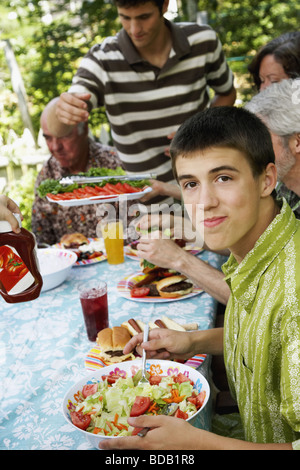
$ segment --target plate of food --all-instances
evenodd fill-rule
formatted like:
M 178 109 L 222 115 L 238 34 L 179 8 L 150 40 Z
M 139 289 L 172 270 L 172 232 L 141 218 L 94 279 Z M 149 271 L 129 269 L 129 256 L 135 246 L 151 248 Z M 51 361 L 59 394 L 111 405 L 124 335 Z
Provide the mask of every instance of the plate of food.
M 124 247 L 124 254 L 130 259 L 137 261 L 141 260 L 140 259 L 137 255 L 137 246 L 139 242 L 139 240 L 137 240 L 132 242 Z M 185 242 L 184 240 L 174 239 L 174 242 L 184 249 L 186 251 L 187 251 L 192 254 L 195 255 L 199 254 L 203 249 L 202 248 L 190 243 Z
M 169 361 L 150 359 L 145 362 L 150 384 L 138 384 L 141 374 L 141 358 L 132 361 L 110 365 L 98 371 L 94 371 L 71 386 L 65 395 L 62 407 L 63 414 L 66 420 L 74 429 L 82 433 L 95 448 L 99 448 L 99 442 L 105 439 L 138 434 L 140 429 L 129 426 L 127 420 L 129 416 L 138 416 L 144 414 L 172 414 L 193 424 L 196 418 L 204 409 L 209 399 L 210 389 L 208 382 L 200 372 L 184 364 Z M 174 410 L 169 411 L 169 405 L 175 403 Z
M 77 254 L 77 261 L 73 266 L 86 266 L 104 261 L 107 259 L 104 244 L 104 240 L 100 238 L 88 238 L 78 232 L 74 232 L 76 233 L 66 234 L 61 238 L 60 243 L 53 245 L 54 248 L 65 249 L 73 251 Z
M 132 337 L 144 331 L 145 324 L 142 320 L 132 318 L 123 322 L 119 327 L 115 327 L 103 330 L 98 334 L 96 342 L 86 355 L 85 362 L 85 368 L 89 370 L 96 370 L 112 364 L 136 359 L 137 354 L 130 354 L 125 356 L 123 353 L 123 348 Z M 165 328 L 180 331 L 194 331 L 198 329 L 198 325 L 196 322 L 181 324 L 164 315 L 162 317 L 148 322 L 150 330 L 157 328 Z M 198 354 L 184 362 L 191 367 L 196 368 L 200 367 L 203 362 L 206 358 L 206 354 Z
M 139 199 L 152 190 L 151 186 L 145 180 L 137 181 L 126 180 L 126 181 L 114 179 L 109 181 L 110 182 L 80 184 L 72 181 L 70 185 L 64 185 L 54 180 L 46 180 L 42 182 L 38 189 L 39 193 L 42 197 L 46 197 L 49 202 L 58 204 L 64 207 L 70 207 L 109 202 L 115 202 L 121 200 L 132 200 Z
M 182 300 L 195 296 L 203 292 L 203 290 L 195 286 L 192 281 L 185 276 L 172 270 L 162 268 L 149 264 L 142 270 L 126 277 L 119 282 L 117 286 L 119 295 L 129 300 L 140 302 L 148 302 L 161 303 Z M 141 259 L 140 266 L 147 262 Z

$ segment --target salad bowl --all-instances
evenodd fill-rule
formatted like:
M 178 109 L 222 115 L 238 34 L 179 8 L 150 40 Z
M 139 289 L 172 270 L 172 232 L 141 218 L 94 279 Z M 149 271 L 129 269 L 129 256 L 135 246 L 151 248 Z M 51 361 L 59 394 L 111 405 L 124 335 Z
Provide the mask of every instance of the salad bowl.
M 130 435 L 133 430 L 130 426 L 126 431 L 122 431 L 116 435 L 108 435 L 112 433 L 95 433 L 95 429 L 87 428 L 87 430 L 83 429 L 74 424 L 74 420 L 75 410 L 83 410 L 82 414 L 91 415 L 91 408 L 84 408 L 84 406 L 93 406 L 97 407 L 99 405 L 87 405 L 87 403 L 96 403 L 97 397 L 102 401 L 102 397 L 96 394 L 88 397 L 85 401 L 86 393 L 81 393 L 87 390 L 91 390 L 97 383 L 106 382 L 112 383 L 113 392 L 111 400 L 116 400 L 110 403 L 111 415 L 110 422 L 114 422 L 116 416 L 123 416 L 118 422 L 120 429 L 128 427 L 127 420 L 128 415 L 124 416 L 125 403 L 122 414 L 120 411 L 120 403 L 124 403 L 124 389 L 126 389 L 126 381 L 122 382 L 122 387 L 118 388 L 115 382 L 120 376 L 123 379 L 128 379 L 128 382 L 132 382 L 131 378 L 138 374 L 142 367 L 141 358 L 136 360 L 110 365 L 89 374 L 70 387 L 65 395 L 62 406 L 63 410 L 63 414 L 68 423 L 75 429 L 83 434 L 92 446 L 98 449 L 99 443 L 104 439 L 112 439 L 119 436 L 126 435 Z M 206 379 L 199 371 L 184 364 L 172 361 L 150 359 L 146 361 L 146 370 L 150 375 L 150 379 L 153 378 L 154 388 L 160 393 L 159 388 L 163 386 L 163 382 L 168 378 L 168 382 L 172 381 L 185 382 L 189 384 L 192 382 L 193 396 L 201 394 L 201 405 L 195 407 L 191 410 L 190 402 L 184 400 L 190 408 L 188 412 L 189 416 L 185 418 L 190 424 L 194 423 L 200 413 L 202 413 L 209 399 L 210 393 L 210 388 Z M 161 377 L 161 384 L 156 384 L 157 377 Z M 184 402 L 179 406 L 184 410 Z M 109 416 L 106 410 L 102 415 Z M 186 383 L 183 387 L 188 387 Z M 108 403 L 108 399 L 103 400 Z

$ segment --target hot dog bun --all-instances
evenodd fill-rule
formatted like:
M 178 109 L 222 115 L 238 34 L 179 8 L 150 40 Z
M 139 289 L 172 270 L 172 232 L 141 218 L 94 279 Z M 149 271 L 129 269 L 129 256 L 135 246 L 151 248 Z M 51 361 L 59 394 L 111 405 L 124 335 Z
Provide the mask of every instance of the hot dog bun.
M 126 328 L 129 332 L 131 336 L 134 336 L 141 332 L 143 332 L 145 327 L 145 323 L 140 320 L 137 320 L 131 319 L 121 324 L 121 326 Z

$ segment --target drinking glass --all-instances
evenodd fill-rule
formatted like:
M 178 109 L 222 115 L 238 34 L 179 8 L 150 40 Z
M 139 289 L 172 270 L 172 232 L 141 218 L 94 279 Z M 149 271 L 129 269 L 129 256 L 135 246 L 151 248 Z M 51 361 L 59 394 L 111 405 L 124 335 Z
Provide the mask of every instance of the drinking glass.
M 84 320 L 88 337 L 90 341 L 96 341 L 97 335 L 99 331 L 109 326 L 108 315 L 107 286 L 106 282 L 102 281 L 89 282 L 79 285 L 78 290 L 83 313 Z
M 107 260 L 109 264 L 119 264 L 124 262 L 124 248 L 123 229 L 123 225 L 121 220 L 106 220 L 101 223 L 101 229 L 106 251 L 107 256 Z

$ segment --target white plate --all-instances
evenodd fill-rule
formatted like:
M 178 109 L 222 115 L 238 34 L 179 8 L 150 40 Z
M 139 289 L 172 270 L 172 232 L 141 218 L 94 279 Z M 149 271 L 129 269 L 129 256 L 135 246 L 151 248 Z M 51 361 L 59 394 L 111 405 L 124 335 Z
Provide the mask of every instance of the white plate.
M 57 200 L 53 200 L 47 196 L 47 200 L 52 203 L 56 203 L 64 207 L 69 207 L 86 205 L 97 204 L 107 202 L 117 202 L 123 200 L 132 200 L 139 199 L 148 193 L 152 191 L 152 187 L 148 186 L 142 191 L 131 193 L 126 193 L 118 195 L 106 196 L 93 196 L 89 198 L 81 199 Z
M 167 302 L 184 300 L 195 296 L 203 292 L 203 290 L 197 287 L 194 287 L 193 291 L 190 293 L 177 298 L 165 298 L 156 296 L 154 297 L 149 296 L 137 298 L 131 297 L 130 293 L 132 288 L 146 275 L 142 272 L 138 272 L 126 277 L 118 283 L 117 287 L 119 295 L 120 295 L 128 300 L 139 302 L 151 303 L 163 303 Z

